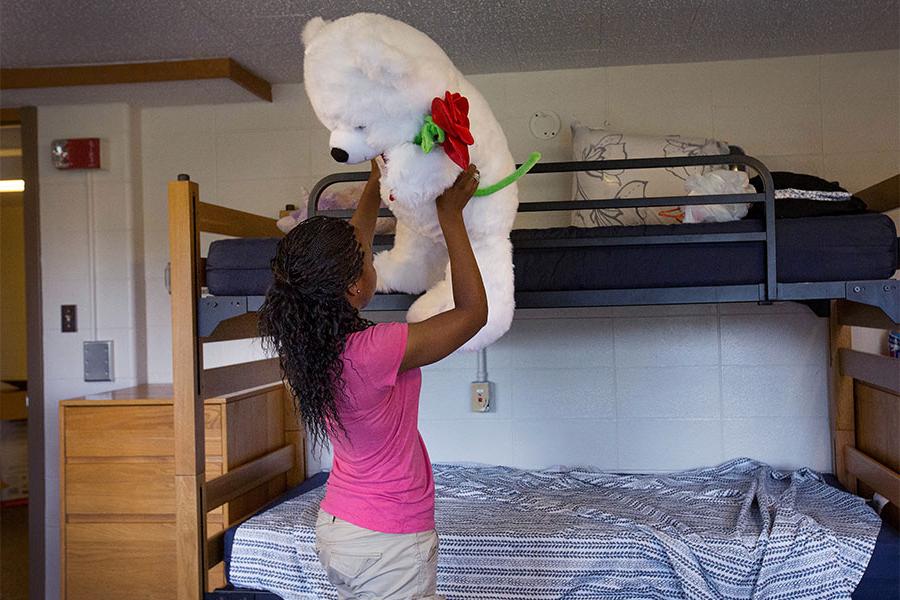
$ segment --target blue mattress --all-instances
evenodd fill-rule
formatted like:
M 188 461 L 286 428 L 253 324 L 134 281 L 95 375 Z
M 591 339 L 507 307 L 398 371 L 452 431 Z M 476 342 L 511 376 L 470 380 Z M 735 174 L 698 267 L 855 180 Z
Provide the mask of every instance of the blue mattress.
M 852 595 L 852 600 L 890 600 L 900 598 L 900 532 L 884 522 L 879 533 L 874 551 L 864 574 L 857 588 Z M 218 592 L 218 596 L 212 593 L 211 598 L 225 600 L 282 600 L 279 596 L 270 592 L 255 590 L 236 589 L 230 587 Z M 293 488 L 265 507 L 260 510 L 257 514 L 281 503 L 324 485 L 328 477 L 327 473 L 322 472 L 315 475 L 299 486 Z M 227 575 L 235 533 L 239 526 L 235 526 L 225 531 L 225 562 Z M 825 480 L 836 488 L 843 489 L 833 476 L 826 475 Z
M 756 284 L 765 280 L 765 248 L 763 242 L 707 243 L 668 245 L 527 247 L 529 241 L 558 240 L 630 236 L 741 233 L 764 231 L 763 223 L 755 219 L 724 223 L 617 227 L 530 229 L 512 231 L 517 291 L 552 291 L 632 289 Z M 777 220 L 776 227 L 778 280 L 783 283 L 866 280 L 890 278 L 898 267 L 898 239 L 893 222 L 886 215 L 867 213 L 852 215 Z M 270 262 L 275 254 L 277 239 L 229 239 L 212 242 L 206 265 L 207 284 L 210 294 L 220 296 L 264 296 L 272 280 Z M 376 245 L 391 246 L 392 238 L 376 237 Z

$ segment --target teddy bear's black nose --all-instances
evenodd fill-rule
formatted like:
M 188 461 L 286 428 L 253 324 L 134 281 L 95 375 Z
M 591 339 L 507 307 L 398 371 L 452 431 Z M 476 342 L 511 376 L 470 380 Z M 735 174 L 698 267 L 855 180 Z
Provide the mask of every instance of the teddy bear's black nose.
M 348 161 L 349 156 L 347 152 L 340 148 L 331 148 L 330 155 L 338 162 L 344 163 Z

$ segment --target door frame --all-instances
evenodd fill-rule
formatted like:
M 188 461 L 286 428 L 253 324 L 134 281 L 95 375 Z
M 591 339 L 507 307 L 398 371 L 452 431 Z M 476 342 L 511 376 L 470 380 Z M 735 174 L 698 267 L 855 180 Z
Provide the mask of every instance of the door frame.
M 46 558 L 45 529 L 46 504 L 45 487 L 45 471 L 43 331 L 40 218 L 38 152 L 38 136 L 37 109 L 33 107 L 23 107 L 16 109 L 2 109 L 0 120 L 4 123 L 20 123 L 22 158 L 22 174 L 26 185 L 23 193 L 24 215 L 26 320 L 28 424 L 28 470 L 29 492 L 28 510 L 29 576 L 29 598 L 45 598 L 45 562 Z

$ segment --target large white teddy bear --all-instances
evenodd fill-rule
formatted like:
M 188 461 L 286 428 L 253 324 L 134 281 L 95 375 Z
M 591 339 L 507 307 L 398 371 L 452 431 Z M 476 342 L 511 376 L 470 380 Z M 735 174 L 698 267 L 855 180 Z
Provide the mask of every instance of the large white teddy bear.
M 381 179 L 381 196 L 398 219 L 394 247 L 375 256 L 379 292 L 425 293 L 408 310 L 407 321 L 419 322 L 453 307 L 448 255 L 436 214 L 435 198 L 454 182 L 462 167 L 449 157 L 460 149 L 439 143 L 427 154 L 416 141 L 435 98 L 460 103 L 456 96 L 447 99 L 446 91 L 468 99 L 468 118 L 474 143 L 467 147 L 471 161 L 480 169 L 482 187 L 499 182 L 516 169 L 503 132 L 485 99 L 462 75 L 438 45 L 425 34 L 401 22 L 378 14 L 361 13 L 330 21 L 314 18 L 304 27 L 304 85 L 317 117 L 330 131 L 330 154 L 339 162 L 362 163 L 382 154 L 385 164 Z M 464 219 L 488 295 L 489 315 L 486 326 L 463 347 L 474 351 L 493 343 L 509 329 L 514 311 L 512 252 L 509 236 L 518 206 L 517 186 L 512 184 L 492 194 L 473 198 L 464 211 Z

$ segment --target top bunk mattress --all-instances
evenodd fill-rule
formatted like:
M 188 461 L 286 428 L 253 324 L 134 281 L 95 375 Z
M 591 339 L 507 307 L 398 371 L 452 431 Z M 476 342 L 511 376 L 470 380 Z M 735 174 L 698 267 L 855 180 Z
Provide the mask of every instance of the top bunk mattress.
M 616 227 L 529 229 L 512 231 L 516 291 L 558 291 L 659 288 L 757 284 L 765 280 L 765 242 L 695 243 L 668 245 L 598 246 L 560 246 L 524 247 L 533 240 L 565 240 L 580 238 L 664 235 L 743 233 L 764 231 L 764 223 L 758 219 L 723 223 Z M 864 214 L 777 220 L 776 227 L 778 281 L 782 283 L 865 280 L 890 278 L 898 267 L 898 244 L 896 228 L 890 218 L 881 214 Z M 211 244 L 206 265 L 207 285 L 210 294 L 220 296 L 257 296 L 265 294 L 272 280 L 270 262 L 275 253 L 277 239 L 219 239 Z M 391 246 L 391 236 L 378 236 L 376 246 Z

